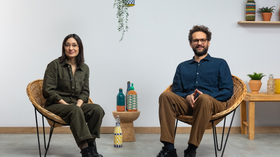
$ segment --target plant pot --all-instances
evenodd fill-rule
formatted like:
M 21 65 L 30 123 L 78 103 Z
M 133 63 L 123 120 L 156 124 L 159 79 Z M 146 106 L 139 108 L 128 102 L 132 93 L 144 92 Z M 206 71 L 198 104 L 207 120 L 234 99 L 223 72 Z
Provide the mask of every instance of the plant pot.
M 263 21 L 270 21 L 271 19 L 272 13 L 262 13 Z
M 125 5 L 129 7 L 131 7 L 135 5 L 135 0 L 123 0 L 125 1 Z
M 250 80 L 249 82 L 249 86 L 251 91 L 253 94 L 257 94 L 260 89 L 262 84 L 261 80 Z

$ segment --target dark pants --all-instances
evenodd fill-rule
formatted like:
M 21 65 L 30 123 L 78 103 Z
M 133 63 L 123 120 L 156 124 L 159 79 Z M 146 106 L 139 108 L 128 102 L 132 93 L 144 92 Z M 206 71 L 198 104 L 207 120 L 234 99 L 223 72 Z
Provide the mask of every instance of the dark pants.
M 172 92 L 165 92 L 160 95 L 159 102 L 159 117 L 161 129 L 161 135 L 160 140 L 165 142 L 174 143 L 175 133 L 175 120 L 176 116 L 183 115 L 193 115 L 193 122 L 190 135 L 189 141 L 188 143 L 194 145 L 198 147 L 202 139 L 203 135 L 210 120 L 212 115 L 213 115 L 226 109 L 226 102 L 221 102 L 206 94 L 203 94 L 199 96 L 194 104 L 194 108 L 191 107 L 185 99 Z
M 85 103 L 80 107 L 79 107 L 75 105 L 53 104 L 49 106 L 46 107 L 46 109 L 61 117 L 64 121 L 70 125 L 70 128 L 78 146 L 79 146 L 80 142 L 81 142 L 85 140 L 95 138 L 99 138 L 100 136 L 100 129 L 103 117 L 104 117 L 105 113 L 100 105 L 96 104 L 89 104 Z

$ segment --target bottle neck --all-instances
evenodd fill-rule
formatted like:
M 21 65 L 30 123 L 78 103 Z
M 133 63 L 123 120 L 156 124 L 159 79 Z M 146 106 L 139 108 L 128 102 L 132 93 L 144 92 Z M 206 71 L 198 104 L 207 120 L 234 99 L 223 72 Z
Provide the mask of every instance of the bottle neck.
M 120 122 L 116 122 L 116 125 L 117 127 L 120 126 Z

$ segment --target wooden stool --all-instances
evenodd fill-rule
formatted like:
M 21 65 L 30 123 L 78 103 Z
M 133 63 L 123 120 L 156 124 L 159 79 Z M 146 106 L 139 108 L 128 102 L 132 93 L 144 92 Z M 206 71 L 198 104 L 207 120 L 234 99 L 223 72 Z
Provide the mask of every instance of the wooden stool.
M 123 134 L 123 142 L 131 142 L 136 141 L 135 136 L 135 131 L 133 123 L 134 119 L 135 120 L 139 117 L 140 113 L 140 111 L 130 112 L 126 112 L 128 111 L 123 112 L 113 111 L 113 115 L 115 119 L 118 114 L 120 118 L 120 124 Z

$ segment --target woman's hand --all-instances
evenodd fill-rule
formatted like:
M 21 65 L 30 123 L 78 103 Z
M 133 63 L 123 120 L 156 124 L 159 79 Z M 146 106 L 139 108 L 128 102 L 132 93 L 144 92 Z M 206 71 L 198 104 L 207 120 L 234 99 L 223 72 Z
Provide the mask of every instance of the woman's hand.
M 81 107 L 82 103 L 83 105 L 83 100 L 82 99 L 78 99 L 76 106 Z
M 61 100 L 54 102 L 57 103 L 61 104 L 70 105 L 62 99 L 59 99 Z

